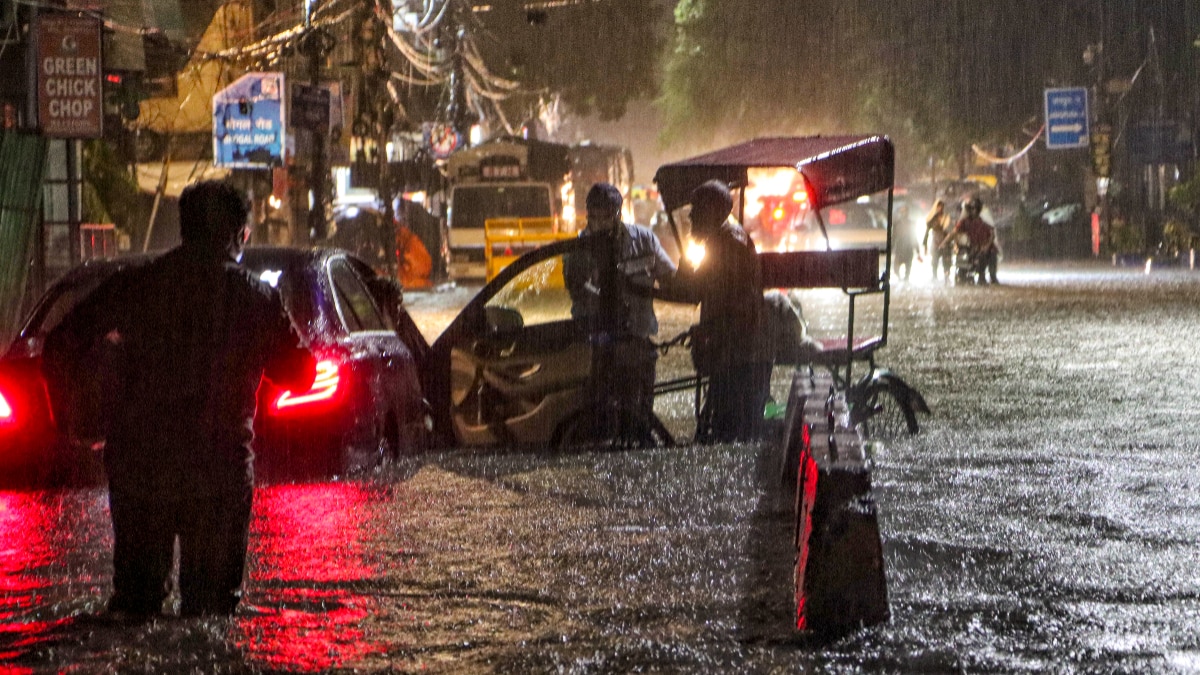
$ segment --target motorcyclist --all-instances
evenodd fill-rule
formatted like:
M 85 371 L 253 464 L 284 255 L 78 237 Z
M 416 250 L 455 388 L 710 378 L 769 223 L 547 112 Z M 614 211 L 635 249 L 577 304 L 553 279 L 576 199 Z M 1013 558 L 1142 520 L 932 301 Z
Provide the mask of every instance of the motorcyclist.
M 967 240 L 969 258 L 971 265 L 971 272 L 977 283 L 987 283 L 998 284 L 997 273 L 998 255 L 999 251 L 994 228 L 981 218 L 982 202 L 979 197 L 973 197 L 964 204 L 964 216 L 957 222 L 949 235 L 942 243 L 943 248 L 958 240 L 959 235 L 964 235 Z

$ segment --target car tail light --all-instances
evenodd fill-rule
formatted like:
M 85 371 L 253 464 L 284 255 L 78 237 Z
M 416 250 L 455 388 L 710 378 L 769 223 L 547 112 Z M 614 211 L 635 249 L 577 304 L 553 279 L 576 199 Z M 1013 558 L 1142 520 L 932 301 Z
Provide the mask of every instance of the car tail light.
M 327 359 L 319 361 L 316 366 L 316 377 L 311 388 L 306 392 L 295 394 L 290 391 L 285 391 L 278 396 L 274 402 L 273 410 L 277 412 L 292 409 L 302 409 L 308 406 L 332 400 L 338 392 L 340 380 L 339 366 L 337 362 Z
M 3 391 L 0 391 L 0 425 L 11 423 L 14 419 L 14 416 L 12 408 Z

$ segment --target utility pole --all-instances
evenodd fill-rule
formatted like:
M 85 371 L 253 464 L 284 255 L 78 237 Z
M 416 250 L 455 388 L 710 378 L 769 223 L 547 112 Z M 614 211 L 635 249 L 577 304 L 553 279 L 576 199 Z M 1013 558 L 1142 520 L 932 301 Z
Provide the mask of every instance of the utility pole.
M 392 139 L 396 107 L 393 103 L 389 89 L 389 74 L 384 43 L 386 29 L 381 19 L 372 12 L 364 12 L 356 17 L 356 32 L 360 50 L 360 75 L 357 118 L 355 124 L 355 135 L 373 141 L 376 153 L 372 156 L 364 145 L 355 161 L 367 166 L 367 162 L 373 160 L 375 168 L 377 193 L 382 210 L 383 222 L 378 234 L 379 242 L 387 253 L 385 257 L 388 274 L 395 278 L 398 266 L 402 264 L 396 241 L 394 200 L 396 191 L 391 171 L 388 147 Z
M 311 130 L 311 154 L 308 175 L 308 182 L 311 201 L 307 217 L 307 235 L 309 240 L 322 239 L 326 236 L 326 206 L 328 195 L 328 170 L 325 160 L 326 129 L 318 128 Z M 321 64 L 332 49 L 332 38 L 324 28 L 311 26 L 311 10 L 315 10 L 315 2 L 308 0 L 305 4 L 306 11 L 305 15 L 306 29 L 299 43 L 300 52 L 308 59 L 308 74 L 311 87 L 315 89 L 320 87 Z
M 451 13 L 452 20 L 446 28 L 450 45 L 450 54 L 452 65 L 450 76 L 450 97 L 447 111 L 451 126 L 460 139 L 465 143 L 470 136 L 470 128 L 476 122 L 476 117 L 468 108 L 466 76 L 464 70 L 463 44 L 467 36 L 467 25 L 456 9 Z

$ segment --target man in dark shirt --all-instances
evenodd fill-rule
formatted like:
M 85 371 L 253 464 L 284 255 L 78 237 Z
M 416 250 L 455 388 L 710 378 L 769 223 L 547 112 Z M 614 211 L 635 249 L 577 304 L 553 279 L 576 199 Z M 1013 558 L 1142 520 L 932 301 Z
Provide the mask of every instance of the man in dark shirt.
M 710 378 L 707 399 L 698 424 L 697 435 L 699 439 L 722 442 L 757 439 L 760 430 L 763 411 L 768 396 L 772 363 L 765 341 L 763 292 L 757 254 L 753 242 L 742 228 L 727 219 L 732 209 L 732 197 L 723 182 L 713 180 L 700 185 L 691 196 L 692 235 L 705 245 L 704 257 L 696 267 L 681 266 L 669 290 L 670 298 L 701 303 L 700 320 L 693 332 L 692 353 L 697 372 Z
M 72 381 L 91 376 L 86 355 L 104 351 L 110 368 L 104 457 L 114 535 L 114 591 L 108 609 L 141 618 L 158 613 L 167 594 L 175 540 L 179 538 L 182 615 L 231 614 L 240 600 L 253 489 L 253 455 L 250 448 L 258 387 L 263 376 L 296 392 L 311 387 L 316 363 L 294 329 L 276 292 L 237 264 L 248 236 L 249 204 L 240 192 L 224 182 L 206 181 L 187 187 L 179 199 L 182 244 L 145 266 L 112 278 L 72 310 L 46 340 L 45 363 L 48 381 L 70 388 Z

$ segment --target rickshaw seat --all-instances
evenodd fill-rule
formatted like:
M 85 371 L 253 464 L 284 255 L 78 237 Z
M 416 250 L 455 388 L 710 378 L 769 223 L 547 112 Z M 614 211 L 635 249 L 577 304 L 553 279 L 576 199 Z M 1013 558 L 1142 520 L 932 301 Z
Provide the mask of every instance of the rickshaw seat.
M 781 288 L 816 288 L 875 289 L 881 286 L 880 263 L 880 251 L 876 249 L 850 249 L 846 250 L 816 251 L 762 252 L 758 254 L 764 289 Z
M 820 338 L 815 341 L 822 346 L 821 351 L 814 353 L 811 360 L 814 365 L 831 366 L 844 365 L 851 360 L 867 360 L 872 352 L 882 346 L 882 339 L 879 335 L 854 339 L 851 349 L 847 349 L 847 342 L 845 338 Z

